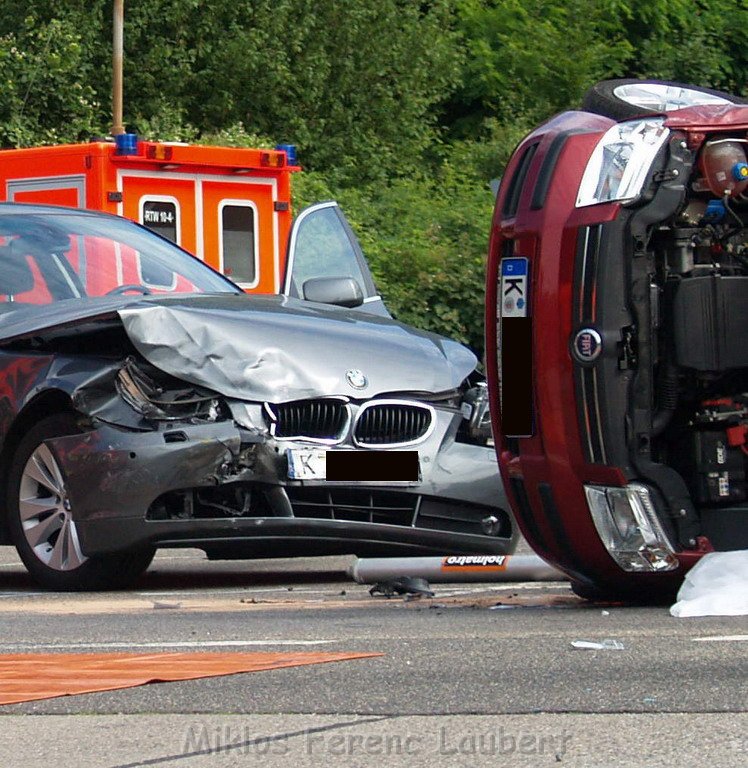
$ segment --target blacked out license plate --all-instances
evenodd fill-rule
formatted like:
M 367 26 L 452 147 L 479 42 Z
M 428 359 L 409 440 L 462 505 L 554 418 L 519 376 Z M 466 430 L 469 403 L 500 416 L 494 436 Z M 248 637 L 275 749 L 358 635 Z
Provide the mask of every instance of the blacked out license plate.
M 289 478 L 306 480 L 325 480 L 333 482 L 418 482 L 420 478 L 420 465 L 418 451 L 366 451 L 323 449 L 289 449 Z

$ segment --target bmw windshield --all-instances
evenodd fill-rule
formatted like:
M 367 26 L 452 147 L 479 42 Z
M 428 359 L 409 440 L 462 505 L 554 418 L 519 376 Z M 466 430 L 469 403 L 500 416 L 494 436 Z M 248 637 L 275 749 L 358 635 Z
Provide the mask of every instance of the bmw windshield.
M 29 207 L 29 211 L 18 213 L 19 205 L 4 211 L 0 205 L 0 302 L 39 305 L 69 299 L 87 299 L 109 295 L 223 293 L 241 293 L 235 285 L 180 248 L 139 226 L 117 217 L 54 210 L 50 208 Z

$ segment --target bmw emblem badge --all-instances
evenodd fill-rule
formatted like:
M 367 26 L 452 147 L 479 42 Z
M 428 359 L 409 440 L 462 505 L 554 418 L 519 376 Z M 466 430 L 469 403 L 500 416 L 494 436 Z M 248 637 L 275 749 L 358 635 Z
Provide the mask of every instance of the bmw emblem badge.
M 345 377 L 350 386 L 355 389 L 362 389 L 366 387 L 368 382 L 366 377 L 362 371 L 357 369 L 350 369 L 345 372 Z
M 592 328 L 583 328 L 576 333 L 573 338 L 571 351 L 574 358 L 581 363 L 590 363 L 597 359 L 602 350 L 602 338 L 598 331 Z

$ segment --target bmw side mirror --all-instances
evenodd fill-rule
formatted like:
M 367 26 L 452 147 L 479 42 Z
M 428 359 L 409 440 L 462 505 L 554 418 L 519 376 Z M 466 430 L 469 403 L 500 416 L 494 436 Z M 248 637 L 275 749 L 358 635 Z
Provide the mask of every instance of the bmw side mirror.
M 303 296 L 305 300 L 315 302 L 335 305 L 344 307 L 353 308 L 363 304 L 364 298 L 362 289 L 355 279 L 348 277 L 319 277 L 306 280 L 303 284 Z

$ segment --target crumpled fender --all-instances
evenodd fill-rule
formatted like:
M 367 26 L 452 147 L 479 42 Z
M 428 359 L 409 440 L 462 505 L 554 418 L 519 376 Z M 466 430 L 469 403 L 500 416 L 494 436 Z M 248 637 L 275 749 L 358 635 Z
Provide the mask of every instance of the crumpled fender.
M 114 517 L 143 517 L 151 503 L 164 492 L 181 488 L 216 485 L 230 474 L 229 466 L 240 450 L 241 438 L 239 430 L 229 422 L 194 425 L 179 424 L 173 429 L 144 433 L 130 432 L 105 425 L 86 433 L 46 440 L 66 478 L 68 494 L 75 519 L 81 521 Z

